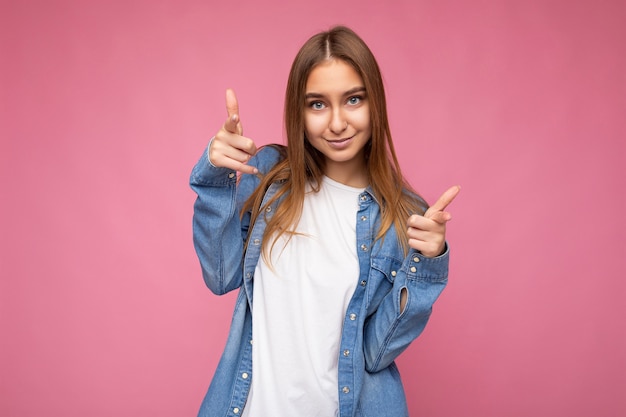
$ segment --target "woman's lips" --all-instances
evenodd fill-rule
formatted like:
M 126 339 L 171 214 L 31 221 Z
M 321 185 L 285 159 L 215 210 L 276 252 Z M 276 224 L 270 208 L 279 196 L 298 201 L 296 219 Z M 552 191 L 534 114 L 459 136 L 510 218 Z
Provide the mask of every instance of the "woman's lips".
M 325 139 L 329 146 L 335 149 L 343 149 L 347 147 L 351 142 L 354 137 L 353 135 L 352 137 L 341 139 Z

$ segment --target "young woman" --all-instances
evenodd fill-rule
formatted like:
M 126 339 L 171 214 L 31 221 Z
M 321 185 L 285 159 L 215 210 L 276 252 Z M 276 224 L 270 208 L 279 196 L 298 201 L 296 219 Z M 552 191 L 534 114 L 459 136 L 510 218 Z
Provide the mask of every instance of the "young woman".
M 253 141 L 243 136 L 237 100 L 232 89 L 225 94 L 228 117 L 191 173 L 191 185 L 198 197 L 194 207 L 194 242 L 207 286 L 217 295 L 239 289 L 227 345 L 199 412 L 199 416 L 306 417 L 360 416 L 367 417 L 399 417 L 408 415 L 404 391 L 394 360 L 423 331 L 434 303 L 447 282 L 449 253 L 445 240 L 445 226 L 451 215 L 444 211 L 460 189 L 452 186 L 430 209 L 404 180 L 395 154 L 388 123 L 384 89 L 378 65 L 366 44 L 349 28 L 337 27 L 311 37 L 298 52 L 290 71 L 285 100 L 285 120 L 288 146 L 268 146 L 257 150 Z

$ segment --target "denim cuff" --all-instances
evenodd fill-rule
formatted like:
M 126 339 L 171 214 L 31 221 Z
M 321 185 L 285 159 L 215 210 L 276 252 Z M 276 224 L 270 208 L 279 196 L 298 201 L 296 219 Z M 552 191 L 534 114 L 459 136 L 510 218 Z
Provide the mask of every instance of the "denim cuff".
M 191 173 L 190 180 L 192 184 L 211 186 L 221 186 L 233 184 L 236 184 L 237 178 L 237 173 L 232 169 L 220 167 L 216 167 L 210 160 L 208 151 L 214 138 L 212 138 L 203 153 L 200 159 L 194 167 Z
M 431 258 L 422 255 L 419 251 L 412 249 L 407 257 L 403 266 L 407 275 L 407 279 L 421 280 L 434 282 L 447 280 L 448 276 L 449 258 L 450 249 L 446 241 L 445 252 L 438 256 Z

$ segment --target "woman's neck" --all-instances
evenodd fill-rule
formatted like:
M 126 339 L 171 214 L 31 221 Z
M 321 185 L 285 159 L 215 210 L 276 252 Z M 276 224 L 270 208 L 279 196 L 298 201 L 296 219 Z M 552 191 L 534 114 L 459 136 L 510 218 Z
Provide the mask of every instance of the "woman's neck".
M 345 162 L 339 163 L 332 161 L 326 161 L 326 165 L 324 170 L 324 174 L 333 180 L 348 186 L 359 188 L 363 188 L 369 186 L 369 181 L 364 161 L 354 161 L 354 163 L 347 163 Z

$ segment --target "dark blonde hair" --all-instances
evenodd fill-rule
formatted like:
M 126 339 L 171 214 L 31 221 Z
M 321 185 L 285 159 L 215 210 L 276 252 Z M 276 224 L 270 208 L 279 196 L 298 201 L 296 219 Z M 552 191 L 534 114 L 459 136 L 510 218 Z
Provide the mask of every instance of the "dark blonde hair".
M 270 205 L 280 198 L 285 197 L 268 222 L 264 235 L 263 246 L 265 256 L 269 236 L 277 235 L 270 247 L 270 251 L 279 236 L 284 233 L 293 234 L 301 215 L 306 186 L 309 182 L 317 191 L 324 173 L 325 157 L 309 143 L 305 136 L 305 123 L 304 119 L 306 84 L 311 71 L 322 62 L 328 60 L 340 60 L 351 66 L 362 78 L 368 99 L 370 112 L 371 138 L 365 147 L 367 173 L 370 187 L 381 207 L 381 220 L 379 229 L 376 233 L 376 239 L 382 238 L 390 227 L 394 226 L 405 254 L 408 250 L 407 228 L 406 223 L 409 216 L 414 213 L 423 214 L 427 204 L 411 188 L 402 175 L 392 141 L 387 114 L 385 92 L 379 67 L 371 51 L 362 39 L 348 27 L 338 26 L 312 36 L 302 47 L 295 58 L 290 71 L 286 90 L 284 114 L 287 140 L 286 157 L 263 176 L 259 186 L 245 204 L 244 211 L 252 211 L 252 223 L 258 214 L 266 211 L 261 206 L 263 195 L 271 183 L 281 181 L 285 184 L 266 205 Z

